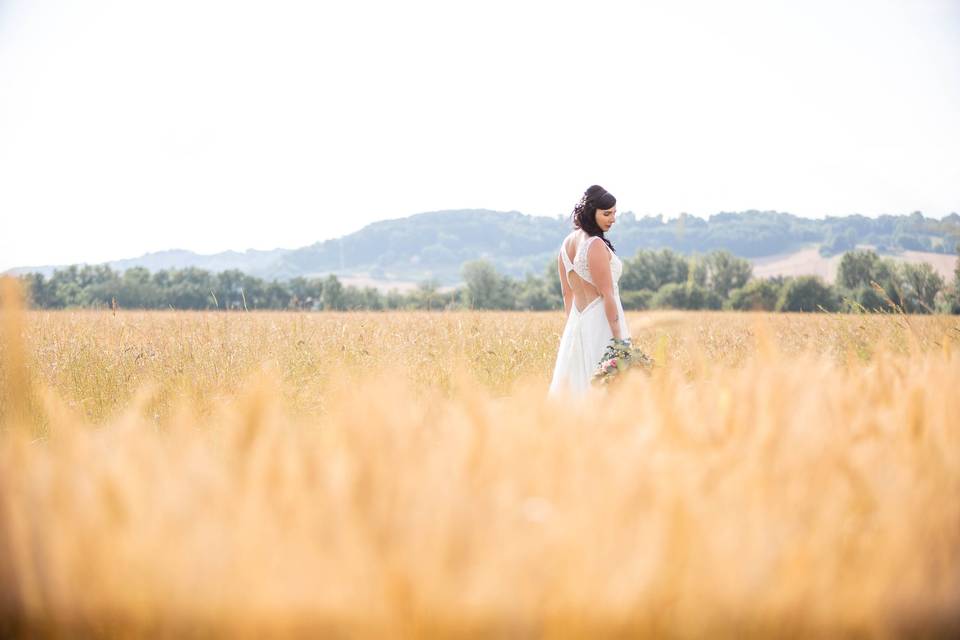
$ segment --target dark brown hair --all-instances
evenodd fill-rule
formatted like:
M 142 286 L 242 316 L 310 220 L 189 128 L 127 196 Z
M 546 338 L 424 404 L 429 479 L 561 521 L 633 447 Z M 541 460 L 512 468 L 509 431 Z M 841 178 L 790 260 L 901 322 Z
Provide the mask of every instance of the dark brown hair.
M 616 205 L 616 198 L 600 185 L 592 185 L 585 192 L 573 210 L 572 217 L 574 227 L 582 230 L 591 236 L 598 236 L 606 243 L 610 250 L 614 251 L 613 245 L 606 237 L 596 221 L 596 211 L 611 209 Z

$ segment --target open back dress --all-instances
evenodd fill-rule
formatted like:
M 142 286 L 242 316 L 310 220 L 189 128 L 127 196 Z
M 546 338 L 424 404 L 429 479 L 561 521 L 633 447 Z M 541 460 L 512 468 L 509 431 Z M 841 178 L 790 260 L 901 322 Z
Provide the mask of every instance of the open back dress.
M 548 392 L 549 396 L 570 395 L 584 395 L 591 385 L 591 379 L 606 348 L 613 336 L 604 308 L 603 297 L 599 295 L 582 309 L 578 309 L 575 300 L 571 307 L 561 338 L 551 383 Z M 573 261 L 569 257 L 565 247 L 562 243 L 559 254 L 564 265 L 564 279 L 572 271 L 585 281 L 596 287 L 590 272 L 587 256 L 590 245 L 596 241 L 604 242 L 597 236 L 590 236 L 579 243 Z M 617 307 L 621 336 L 625 338 L 630 335 L 624 316 L 619 293 L 618 282 L 623 270 L 622 262 L 617 255 L 605 247 L 610 254 L 610 266 L 615 303 Z

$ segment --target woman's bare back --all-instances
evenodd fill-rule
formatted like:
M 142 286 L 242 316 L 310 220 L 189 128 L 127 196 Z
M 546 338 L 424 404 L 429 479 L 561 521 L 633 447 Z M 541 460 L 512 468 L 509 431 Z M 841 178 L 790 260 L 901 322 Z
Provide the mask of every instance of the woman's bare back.
M 573 270 L 564 270 L 564 276 L 573 294 L 575 304 L 578 310 L 583 310 L 596 298 L 600 297 L 600 293 L 596 286 L 586 281 Z M 582 243 L 590 237 L 582 231 L 578 230 L 570 233 L 564 241 L 562 250 L 566 252 L 570 262 L 573 262 Z

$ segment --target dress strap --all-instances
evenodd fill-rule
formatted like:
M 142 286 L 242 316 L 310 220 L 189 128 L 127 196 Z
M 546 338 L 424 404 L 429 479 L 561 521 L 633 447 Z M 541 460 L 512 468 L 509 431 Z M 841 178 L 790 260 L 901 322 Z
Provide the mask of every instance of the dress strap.
M 561 244 L 560 250 L 560 254 L 564 265 L 567 272 L 574 270 L 574 266 L 573 262 L 569 257 L 566 249 L 565 242 Z
M 587 238 L 587 239 L 583 244 L 583 250 L 586 251 L 588 250 L 591 243 L 596 240 L 600 239 L 600 236 L 591 236 Z
M 591 243 L 598 239 L 600 236 L 589 236 L 579 244 L 575 255 L 572 264 L 577 264 L 581 262 L 586 265 L 588 251 Z
M 588 260 L 588 251 L 590 244 L 599 238 L 599 236 L 591 236 L 580 242 L 575 256 L 572 262 L 574 271 L 584 280 L 592 285 L 596 286 L 590 272 Z

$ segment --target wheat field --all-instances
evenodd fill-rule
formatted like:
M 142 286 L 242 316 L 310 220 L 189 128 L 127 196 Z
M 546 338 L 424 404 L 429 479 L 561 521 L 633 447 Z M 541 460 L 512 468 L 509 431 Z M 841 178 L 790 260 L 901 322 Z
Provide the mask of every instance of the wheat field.
M 549 401 L 544 397 L 564 317 L 555 313 L 217 313 L 24 310 L 14 280 L 4 279 L 0 319 L 0 636 L 125 637 L 950 637 L 960 633 L 960 323 L 950 317 L 654 313 L 627 314 L 633 337 L 657 362 L 651 375 L 637 374 L 574 405 Z

